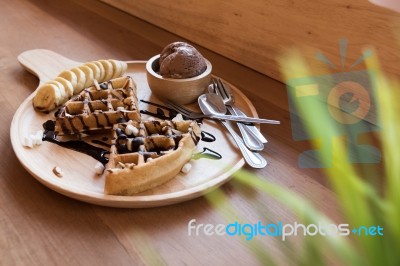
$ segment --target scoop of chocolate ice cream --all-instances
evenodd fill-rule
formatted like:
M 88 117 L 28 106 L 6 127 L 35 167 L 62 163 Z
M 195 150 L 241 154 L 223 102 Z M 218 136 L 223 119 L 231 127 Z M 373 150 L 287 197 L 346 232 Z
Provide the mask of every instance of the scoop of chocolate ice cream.
M 165 78 L 169 78 L 182 79 L 194 77 L 199 75 L 205 71 L 206 67 L 206 63 L 204 57 L 199 53 L 197 49 L 190 45 L 186 43 L 182 42 L 175 42 L 168 45 L 161 51 L 159 63 L 160 65 L 160 74 Z

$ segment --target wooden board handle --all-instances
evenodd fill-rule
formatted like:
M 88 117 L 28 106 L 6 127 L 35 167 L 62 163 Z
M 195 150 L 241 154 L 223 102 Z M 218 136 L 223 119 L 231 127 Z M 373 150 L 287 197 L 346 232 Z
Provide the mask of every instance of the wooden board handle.
M 18 56 L 18 60 L 23 67 L 28 71 L 38 77 L 41 84 L 49 80 L 54 79 L 62 70 L 69 69 L 82 63 L 74 61 L 63 56 L 50 50 L 42 49 L 36 49 L 23 52 Z

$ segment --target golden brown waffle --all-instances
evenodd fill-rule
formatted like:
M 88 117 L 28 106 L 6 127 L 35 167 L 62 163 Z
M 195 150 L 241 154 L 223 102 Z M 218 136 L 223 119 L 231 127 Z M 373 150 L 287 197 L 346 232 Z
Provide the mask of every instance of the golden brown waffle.
M 201 133 L 198 124 L 194 121 L 159 121 L 154 120 L 142 122 L 131 121 L 127 123 L 122 123 L 114 125 L 114 133 L 109 160 L 106 169 L 105 193 L 115 195 L 132 195 L 158 186 L 168 181 L 176 176 L 181 170 L 184 164 L 190 160 L 193 152 L 200 138 Z
M 85 132 L 112 128 L 114 124 L 131 120 L 136 121 L 140 121 L 140 113 L 138 107 L 138 103 L 135 83 L 131 77 L 120 77 L 100 84 L 96 84 L 84 90 L 81 93 L 70 100 L 63 106 L 57 114 L 55 129 L 56 135 L 65 135 L 83 133 Z

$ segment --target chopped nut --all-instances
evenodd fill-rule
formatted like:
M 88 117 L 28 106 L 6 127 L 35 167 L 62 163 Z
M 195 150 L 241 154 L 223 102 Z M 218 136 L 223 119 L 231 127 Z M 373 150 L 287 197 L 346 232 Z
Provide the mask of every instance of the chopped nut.
M 33 134 L 29 135 L 30 140 L 31 139 L 34 146 L 39 145 L 38 142 L 38 137 L 37 139 L 36 135 L 31 135 Z
M 41 129 L 34 134 L 30 134 L 25 136 L 22 143 L 25 147 L 33 148 L 34 146 L 41 145 L 43 140 L 43 132 Z
M 31 148 L 33 148 L 33 142 L 31 137 L 29 136 L 25 136 L 23 140 L 23 146 Z
M 61 168 L 57 166 L 55 166 L 52 171 L 53 171 L 54 174 L 59 177 L 62 177 L 64 173 L 63 172 Z
M 42 130 L 38 130 L 35 135 L 36 137 L 36 145 L 41 145 L 43 141 L 43 136 L 44 132 Z
M 105 168 L 103 164 L 99 162 L 97 162 L 97 164 L 95 166 L 95 170 L 97 175 L 101 175 L 104 171 Z
M 128 124 L 125 129 L 125 133 L 128 135 L 132 135 L 137 136 L 139 132 L 139 130 L 131 124 Z
M 178 113 L 172 120 L 174 122 L 176 122 L 183 121 L 183 117 L 182 114 Z
M 190 163 L 186 163 L 182 168 L 181 171 L 186 174 L 191 170 L 192 166 Z

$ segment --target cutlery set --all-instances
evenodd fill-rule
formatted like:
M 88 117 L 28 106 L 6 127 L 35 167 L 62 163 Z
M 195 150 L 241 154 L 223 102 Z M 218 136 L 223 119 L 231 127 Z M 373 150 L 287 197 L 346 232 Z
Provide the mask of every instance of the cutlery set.
M 198 103 L 202 113 L 194 112 L 180 105 L 170 102 L 166 103 L 169 107 L 191 119 L 206 118 L 219 120 L 225 127 L 231 135 L 236 143 L 242 154 L 244 159 L 248 165 L 254 168 L 263 168 L 267 165 L 267 161 L 258 152 L 264 150 L 264 144 L 268 142 L 258 129 L 258 128 L 251 123 L 255 123 L 280 124 L 280 121 L 275 120 L 263 119 L 251 117 L 247 117 L 238 107 L 234 105 L 234 96 L 228 84 L 224 83 L 219 79 L 213 79 L 208 88 L 208 93 L 199 96 Z M 232 127 L 228 120 L 236 123 L 242 136 L 241 138 Z

